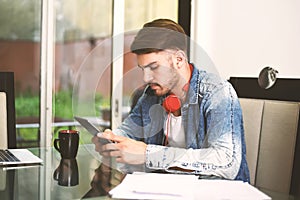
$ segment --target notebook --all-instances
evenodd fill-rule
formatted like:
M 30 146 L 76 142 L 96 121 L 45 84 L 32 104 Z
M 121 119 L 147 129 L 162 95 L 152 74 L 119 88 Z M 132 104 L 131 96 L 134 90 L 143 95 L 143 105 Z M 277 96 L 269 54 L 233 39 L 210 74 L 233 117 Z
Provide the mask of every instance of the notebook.
M 42 164 L 43 162 L 43 160 L 38 157 L 28 150 L 26 149 L 5 149 L 7 150 L 1 149 L 0 152 L 0 166 L 22 166 L 37 164 Z

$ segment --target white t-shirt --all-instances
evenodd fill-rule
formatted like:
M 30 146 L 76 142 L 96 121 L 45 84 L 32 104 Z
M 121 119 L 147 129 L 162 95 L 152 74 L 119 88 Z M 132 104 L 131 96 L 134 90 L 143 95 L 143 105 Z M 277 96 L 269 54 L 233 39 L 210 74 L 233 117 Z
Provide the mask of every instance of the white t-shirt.
M 171 112 L 167 117 L 164 124 L 164 133 L 167 137 L 168 134 L 168 142 L 167 146 L 174 147 L 185 147 L 185 137 L 184 128 L 182 122 L 182 116 L 174 116 Z

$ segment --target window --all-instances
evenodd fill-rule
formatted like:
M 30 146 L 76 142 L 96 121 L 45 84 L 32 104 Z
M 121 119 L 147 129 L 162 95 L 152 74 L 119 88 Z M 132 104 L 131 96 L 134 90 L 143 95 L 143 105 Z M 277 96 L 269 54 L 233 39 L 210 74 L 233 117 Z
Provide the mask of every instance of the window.
M 178 0 L 143 0 L 139 1 L 131 0 L 126 0 L 125 7 L 125 20 L 124 51 L 123 84 L 123 107 L 128 111 L 131 107 L 133 102 L 132 101 L 133 94 L 138 88 L 143 86 L 143 82 L 142 71 L 137 67 L 136 58 L 134 54 L 130 52 L 130 46 L 135 36 L 139 29 L 141 29 L 144 24 L 155 19 L 162 18 L 168 18 L 173 20 L 177 22 L 178 14 Z M 123 114 L 126 115 L 126 113 Z
M 40 67 L 40 37 L 41 1 L 26 0 L 22 1 L 14 0 L 8 1 L 0 0 L 0 22 L 1 26 L 0 33 L 0 71 L 9 71 L 14 72 L 15 86 L 15 99 L 17 131 L 17 147 L 30 146 L 38 146 L 38 140 L 39 109 Z
M 0 34 L 0 71 L 11 71 L 15 73 L 16 112 L 18 147 L 27 147 L 40 145 L 39 140 L 45 140 L 48 145 L 53 141 L 48 140 L 61 129 L 73 128 L 76 124 L 73 119 L 74 115 L 89 116 L 100 119 L 103 127 L 110 127 L 111 114 L 112 78 L 112 46 L 113 22 L 115 18 L 124 19 L 124 48 L 122 77 L 122 115 L 124 118 L 130 109 L 132 95 L 134 90 L 143 84 L 140 70 L 136 66 L 135 55 L 129 52 L 130 45 L 135 35 L 145 22 L 158 18 L 170 18 L 177 21 L 178 5 L 178 0 L 141 0 L 137 1 L 129 0 L 120 1 L 108 0 L 92 0 L 88 1 L 72 0 L 56 0 L 46 5 L 46 0 L 43 5 L 41 1 L 25 0 L 21 1 L 17 0 L 6 1 L 0 0 L 0 21 L 1 25 Z M 54 44 L 53 69 L 51 70 L 52 65 L 44 69 L 42 65 L 46 65 L 43 60 L 43 53 L 53 51 L 42 43 L 43 33 L 42 28 L 49 26 L 40 20 L 48 13 L 42 13 L 45 6 L 47 12 L 55 11 L 54 22 Z M 52 114 L 51 133 L 47 130 L 40 131 L 45 125 L 39 120 L 44 118 L 43 112 L 47 109 L 40 97 L 52 93 Z M 50 76 L 52 88 L 44 84 L 40 78 L 44 73 L 43 69 L 53 71 L 53 80 Z M 124 6 L 124 16 L 119 16 L 120 13 L 113 11 L 113 5 L 117 6 L 121 2 Z M 91 136 L 83 133 L 82 142 L 89 143 Z M 46 132 L 51 136 L 43 137 Z M 43 135 L 40 139 L 39 131 Z
M 74 115 L 90 117 L 102 117 L 100 114 L 100 109 L 105 108 L 110 108 L 110 98 L 111 68 L 110 64 L 111 56 L 111 43 L 110 39 L 112 34 L 112 10 L 113 0 L 107 0 L 77 1 L 69 0 L 57 0 L 55 5 L 56 15 L 55 67 L 54 98 L 53 105 L 54 115 L 53 131 L 55 139 L 58 130 L 63 129 L 74 128 L 75 124 L 73 119 Z M 91 143 L 91 135 L 87 133 L 84 129 L 80 129 L 81 133 L 81 141 L 87 143 Z

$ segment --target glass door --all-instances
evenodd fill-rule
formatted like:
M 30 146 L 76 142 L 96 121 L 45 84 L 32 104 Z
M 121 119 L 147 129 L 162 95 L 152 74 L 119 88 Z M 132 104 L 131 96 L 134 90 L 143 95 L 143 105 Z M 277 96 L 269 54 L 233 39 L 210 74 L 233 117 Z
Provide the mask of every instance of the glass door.
M 40 96 L 47 91 L 52 94 L 53 104 L 51 108 L 52 116 L 52 132 L 43 134 L 55 134 L 61 129 L 76 128 L 78 124 L 73 120 L 74 115 L 91 117 L 103 128 L 110 127 L 112 102 L 111 97 L 116 90 L 112 87 L 113 38 L 114 18 L 123 19 L 123 52 L 122 57 L 123 69 L 113 71 L 120 74 L 122 85 L 120 92 L 122 96 L 120 113 L 123 120 L 130 110 L 133 103 L 132 96 L 134 91 L 143 84 L 141 71 L 136 68 L 136 58 L 129 50 L 132 41 L 139 28 L 146 22 L 158 18 L 169 18 L 177 21 L 178 5 L 178 0 L 142 0 L 138 1 L 128 0 L 121 1 L 105 0 L 92 0 L 88 1 L 76 0 L 54 0 L 52 11 L 46 1 L 18 0 L 0 0 L 0 21 L 1 25 L 0 34 L 0 71 L 14 71 L 15 85 L 15 95 L 17 142 L 17 147 L 31 147 L 40 145 L 40 104 L 45 111 L 48 107 L 40 101 Z M 42 27 L 46 26 L 44 20 L 42 23 L 42 10 L 45 6 L 49 12 L 53 11 L 54 33 L 53 77 L 52 88 L 42 87 L 41 73 L 41 56 L 43 51 L 53 51 L 46 46 L 41 47 Z M 113 8 L 123 3 L 123 12 L 114 12 Z M 83 142 L 90 143 L 90 135 L 83 136 Z
M 16 126 L 17 147 L 22 147 L 39 146 L 39 106 L 40 102 L 39 98 L 40 86 L 40 45 L 41 40 L 40 36 L 41 24 L 41 1 L 25 0 L 12 0 L 8 1 L 4 0 L 0 0 L 0 22 L 1 26 L 0 31 L 0 71 L 9 72 L 14 72 Z
M 137 68 L 135 55 L 130 52 L 130 45 L 135 35 L 145 22 L 158 18 L 170 18 L 177 22 L 178 10 L 178 0 L 165 0 L 161 1 L 153 0 L 147 0 L 135 1 L 131 0 L 117 1 L 97 0 L 85 2 L 87 1 L 56 0 L 56 9 L 55 84 L 54 107 L 55 113 L 53 130 L 55 138 L 59 129 L 69 128 L 68 125 L 72 126 L 74 116 L 79 116 L 88 118 L 97 126 L 101 129 L 111 128 L 111 123 L 115 118 L 117 114 L 121 121 L 127 116 L 133 103 L 132 97 L 134 92 L 143 85 L 142 72 Z M 81 132 L 81 143 L 91 143 L 91 135 L 87 133 L 83 128 L 77 127 Z M 163 9 L 168 5 L 168 10 Z
M 92 0 L 90 1 L 56 0 L 55 7 L 56 14 L 55 18 L 56 22 L 55 61 L 53 107 L 53 133 L 55 139 L 59 130 L 64 129 L 78 129 L 81 131 L 80 138 L 82 143 L 91 143 L 91 135 L 86 131 L 78 126 L 78 123 L 74 121 L 74 116 L 78 116 L 88 118 L 98 126 L 104 127 L 109 127 L 110 122 L 109 119 L 111 91 L 111 62 L 112 44 L 111 40 L 112 34 L 113 4 L 113 0 Z
M 136 101 L 136 97 L 138 97 L 140 92 L 144 85 L 143 78 L 142 70 L 137 67 L 136 55 L 130 52 L 130 46 L 134 38 L 138 31 L 142 28 L 144 24 L 158 18 L 167 18 L 172 20 L 178 23 L 178 0 L 142 0 L 138 1 L 134 0 L 127 0 L 125 1 L 124 32 L 124 54 L 123 77 L 123 115 L 125 118 L 131 108 L 135 105 Z

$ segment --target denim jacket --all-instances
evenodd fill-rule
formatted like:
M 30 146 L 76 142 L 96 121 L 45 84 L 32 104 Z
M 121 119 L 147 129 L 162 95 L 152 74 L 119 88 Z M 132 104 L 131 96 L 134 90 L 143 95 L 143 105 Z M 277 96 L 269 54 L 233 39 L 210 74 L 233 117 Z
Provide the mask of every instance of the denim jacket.
M 164 122 L 167 115 L 161 105 L 164 97 L 159 97 L 154 94 L 150 87 L 146 89 L 136 105 L 129 115 L 118 129 L 114 130 L 115 134 L 123 135 L 147 143 L 146 156 L 146 167 L 150 169 L 163 170 L 174 173 L 182 173 L 183 171 L 200 175 L 218 177 L 228 179 L 242 180 L 249 183 L 249 175 L 248 166 L 246 160 L 246 148 L 245 144 L 243 123 L 241 107 L 236 93 L 231 85 L 226 81 L 222 80 L 216 75 L 201 71 L 194 67 L 186 100 L 181 107 L 182 122 L 184 126 L 186 148 L 167 147 L 163 146 L 165 137 L 163 133 Z

